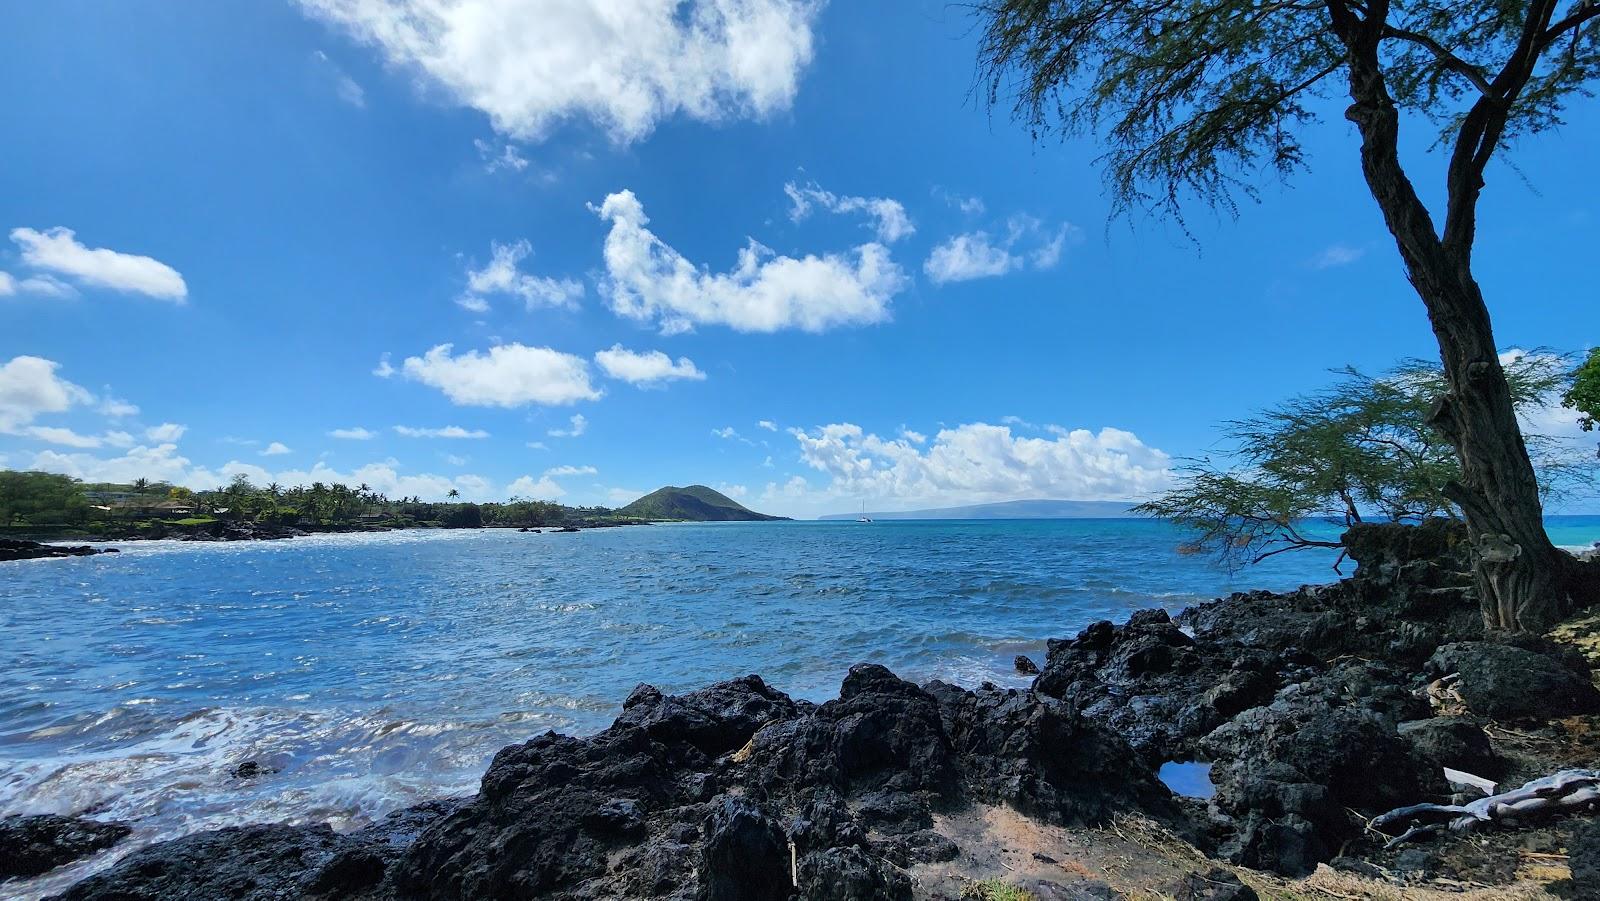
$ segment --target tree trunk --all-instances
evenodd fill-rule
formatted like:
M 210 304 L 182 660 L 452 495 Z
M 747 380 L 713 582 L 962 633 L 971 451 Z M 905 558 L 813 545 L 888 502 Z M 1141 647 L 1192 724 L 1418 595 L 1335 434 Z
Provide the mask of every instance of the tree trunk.
M 1447 247 L 1404 171 L 1398 156 L 1398 113 L 1384 83 L 1376 51 L 1376 35 L 1361 33 L 1353 23 L 1338 22 L 1350 53 L 1351 104 L 1346 115 L 1361 131 L 1363 172 L 1403 258 L 1411 284 L 1424 302 L 1438 345 L 1450 392 L 1438 401 L 1430 421 L 1452 441 L 1461 466 L 1462 482 L 1446 486 L 1446 493 L 1462 510 L 1473 545 L 1477 588 L 1486 626 L 1493 630 L 1541 632 L 1574 610 L 1580 593 L 1589 591 L 1590 578 L 1574 557 L 1554 547 L 1544 529 L 1538 486 L 1522 437 L 1481 291 L 1471 273 L 1470 247 Z

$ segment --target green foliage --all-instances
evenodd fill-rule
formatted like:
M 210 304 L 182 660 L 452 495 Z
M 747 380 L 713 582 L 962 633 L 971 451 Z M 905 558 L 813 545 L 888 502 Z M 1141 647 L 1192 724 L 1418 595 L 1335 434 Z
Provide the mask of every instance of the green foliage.
M 1444 436 L 1427 424 L 1432 403 L 1445 391 L 1444 375 L 1437 364 L 1408 360 L 1379 378 L 1345 368 L 1338 382 L 1323 391 L 1295 398 L 1251 418 L 1227 424 L 1228 451 L 1220 462 L 1207 458 L 1187 462 L 1178 488 L 1134 509 L 1138 512 L 1170 520 L 1197 532 L 1192 548 L 1216 551 L 1229 564 L 1255 562 L 1282 551 L 1310 547 L 1340 547 L 1339 542 L 1307 536 L 1304 523 L 1321 520 L 1347 526 L 1370 519 L 1401 522 L 1433 516 L 1457 517 L 1461 513 L 1443 492 L 1444 485 L 1460 476 L 1456 455 Z M 1504 364 L 1514 403 L 1523 412 L 1544 406 L 1566 385 L 1567 365 L 1560 356 L 1531 352 Z M 1525 437 L 1546 493 L 1558 491 L 1589 474 L 1557 442 L 1537 435 Z
M 1600 347 L 1590 350 L 1585 360 L 1571 374 L 1572 382 L 1562 399 L 1562 406 L 1578 411 L 1581 415 L 1579 425 L 1585 431 L 1591 431 L 1600 417 Z
M 67 476 L 41 472 L 0 471 L 0 525 L 8 525 L 18 520 L 30 523 L 68 524 L 81 522 L 87 513 L 88 505 L 80 481 Z
M 1010 884 L 1000 879 L 992 878 L 971 883 L 964 889 L 962 897 L 971 901 L 1037 901 L 1037 895 L 1027 890 Z
M 1401 3 L 1379 0 L 979 0 L 981 78 L 991 105 L 1012 96 L 1016 114 L 1038 134 L 1093 135 L 1104 142 L 1107 183 L 1121 206 L 1152 206 L 1175 214 L 1184 195 L 1232 208 L 1236 194 L 1255 197 L 1254 174 L 1264 171 L 1287 176 L 1306 163 L 1298 133 L 1348 89 L 1350 60 L 1372 42 L 1386 90 L 1400 109 L 1432 119 L 1476 154 L 1484 117 L 1506 112 L 1499 134 L 1488 136 L 1489 152 L 1516 137 L 1555 125 L 1573 96 L 1587 96 L 1600 68 L 1600 7 L 1595 0 L 1423 0 Z M 1470 111 L 1478 114 L 1463 130 Z

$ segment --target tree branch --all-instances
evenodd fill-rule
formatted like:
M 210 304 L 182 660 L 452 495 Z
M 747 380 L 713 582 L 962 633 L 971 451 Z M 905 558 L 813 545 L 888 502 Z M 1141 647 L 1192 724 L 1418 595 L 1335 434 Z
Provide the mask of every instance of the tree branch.
M 1410 42 L 1429 50 L 1445 67 L 1466 77 L 1485 96 L 1493 96 L 1493 89 L 1486 75 L 1476 66 L 1460 58 L 1427 35 L 1385 25 L 1383 36 Z

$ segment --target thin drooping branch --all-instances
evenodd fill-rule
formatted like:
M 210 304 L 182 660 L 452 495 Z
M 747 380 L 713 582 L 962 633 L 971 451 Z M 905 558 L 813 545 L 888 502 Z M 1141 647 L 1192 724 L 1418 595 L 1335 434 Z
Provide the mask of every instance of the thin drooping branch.
M 1428 35 L 1392 26 L 1384 25 L 1384 36 L 1417 44 L 1432 53 L 1447 68 L 1464 76 L 1485 96 L 1492 95 L 1493 89 L 1486 74 L 1476 66 L 1460 58 Z

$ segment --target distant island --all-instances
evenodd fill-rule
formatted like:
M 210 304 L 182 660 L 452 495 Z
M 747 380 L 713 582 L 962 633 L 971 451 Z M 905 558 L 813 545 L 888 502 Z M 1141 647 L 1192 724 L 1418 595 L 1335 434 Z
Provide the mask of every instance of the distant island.
M 870 512 L 865 515 L 875 520 L 1001 519 L 1125 518 L 1135 516 L 1131 511 L 1133 503 L 1117 501 L 1083 501 L 1038 499 L 1013 501 L 955 507 L 893 512 Z M 824 520 L 858 519 L 861 513 L 839 513 L 818 517 Z
M 789 519 L 752 511 L 718 491 L 702 485 L 692 485 L 685 487 L 665 486 L 615 511 L 618 516 L 650 520 L 691 521 L 775 521 Z

